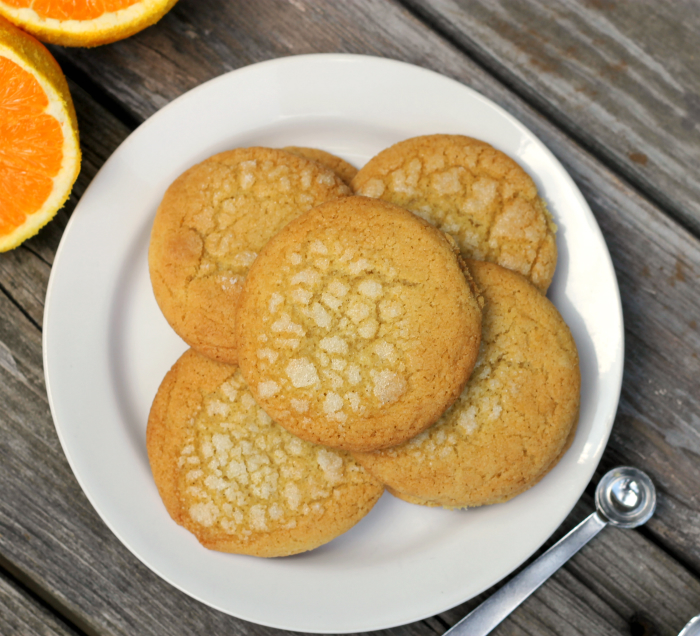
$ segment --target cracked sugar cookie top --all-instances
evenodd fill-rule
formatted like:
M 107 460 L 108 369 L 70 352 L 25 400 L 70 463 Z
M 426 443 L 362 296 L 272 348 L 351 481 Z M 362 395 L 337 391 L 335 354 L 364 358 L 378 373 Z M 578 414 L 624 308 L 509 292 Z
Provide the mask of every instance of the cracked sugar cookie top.
M 329 168 L 339 175 L 344 182 L 349 185 L 359 170 L 341 158 L 328 152 L 319 149 L 306 147 L 289 146 L 282 149 L 286 151 L 317 162 Z
M 446 236 L 411 213 L 390 204 L 363 197 L 349 197 L 324 204 L 292 222 L 265 247 L 249 274 L 237 314 L 238 342 L 241 368 L 257 400 L 276 421 L 302 438 L 336 448 L 368 450 L 398 444 L 425 429 L 457 398 L 476 360 L 480 331 L 480 308 L 461 267 L 458 255 Z
M 188 344 L 204 355 L 224 362 L 235 363 L 237 356 L 234 341 L 233 318 L 243 282 L 249 268 L 266 242 L 292 219 L 323 202 L 349 194 L 350 190 L 334 172 L 318 163 L 284 151 L 265 148 L 241 148 L 215 155 L 186 171 L 167 190 L 154 220 L 149 251 L 149 269 L 155 297 L 167 321 Z
M 343 533 L 368 513 L 383 491 L 383 487 L 359 466 L 348 453 L 329 449 L 303 441 L 276 424 L 256 403 L 237 367 L 214 362 L 189 350 L 174 366 L 161 385 L 150 415 L 147 435 L 148 451 L 155 479 L 166 507 L 173 518 L 193 533 L 204 546 L 215 550 L 264 556 L 285 556 L 314 548 Z
M 524 275 L 542 292 L 546 292 L 554 274 L 557 257 L 555 238 L 556 227 L 530 176 L 511 158 L 484 142 L 460 135 L 431 135 L 408 139 L 381 152 L 362 168 L 352 182 L 355 193 L 389 201 L 413 211 L 455 238 L 464 257 L 493 262 Z
M 555 465 L 572 441 L 578 419 L 580 392 L 580 375 L 577 350 L 571 333 L 555 307 L 522 276 L 490 263 L 468 261 L 469 267 L 484 297 L 481 350 L 473 373 L 461 396 L 434 426 L 403 445 L 372 453 L 354 453 L 356 459 L 389 487 L 392 493 L 410 502 L 449 507 L 470 507 L 505 501 L 532 486 Z

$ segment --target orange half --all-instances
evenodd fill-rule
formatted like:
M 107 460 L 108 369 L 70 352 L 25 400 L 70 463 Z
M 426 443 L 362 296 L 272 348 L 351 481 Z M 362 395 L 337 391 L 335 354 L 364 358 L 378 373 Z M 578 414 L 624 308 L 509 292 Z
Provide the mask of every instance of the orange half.
M 0 0 L 0 14 L 16 25 L 45 42 L 67 46 L 78 46 L 89 47 L 113 42 L 129 36 L 155 23 L 175 4 L 177 0 Z
M 67 83 L 56 61 L 41 43 L 0 18 L 0 251 L 9 250 L 36 233 L 56 214 L 68 197 L 80 170 L 80 151 L 76 118 Z

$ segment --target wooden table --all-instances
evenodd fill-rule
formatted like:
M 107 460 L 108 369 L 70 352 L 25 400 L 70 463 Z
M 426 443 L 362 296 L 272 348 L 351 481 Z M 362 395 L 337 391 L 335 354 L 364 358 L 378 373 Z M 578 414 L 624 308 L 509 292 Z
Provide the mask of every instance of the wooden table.
M 659 489 L 658 513 L 641 531 L 607 529 L 497 629 L 495 634 L 645 634 L 674 635 L 700 608 L 700 145 L 700 8 L 698 0 L 356 0 L 342 3 L 318 0 L 181 0 L 160 23 L 125 41 L 91 50 L 51 48 L 68 76 L 78 115 L 84 159 L 82 171 L 68 205 L 38 236 L 0 258 L 0 634 L 118 635 L 269 634 L 275 631 L 224 615 L 183 595 L 143 566 L 106 528 L 79 488 L 58 441 L 48 406 L 42 370 L 42 312 L 48 277 L 61 235 L 73 208 L 100 166 L 137 125 L 177 96 L 211 78 L 255 62 L 300 53 L 331 52 L 361 53 L 403 60 L 438 71 L 478 90 L 521 120 L 543 140 L 570 172 L 594 211 L 612 255 L 621 290 L 626 326 L 626 362 L 621 400 L 611 439 L 593 483 L 560 532 L 593 510 L 591 494 L 600 473 L 618 464 L 635 465 L 649 472 Z M 442 633 L 481 599 L 475 599 L 433 618 L 387 631 L 395 635 Z

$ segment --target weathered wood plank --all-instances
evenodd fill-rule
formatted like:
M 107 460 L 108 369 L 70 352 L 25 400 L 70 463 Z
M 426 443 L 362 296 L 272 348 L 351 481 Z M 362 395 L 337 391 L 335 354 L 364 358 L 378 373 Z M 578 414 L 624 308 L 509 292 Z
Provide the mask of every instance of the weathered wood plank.
M 621 283 L 627 318 L 628 358 L 623 401 L 605 463 L 633 463 L 649 470 L 661 487 L 661 505 L 649 531 L 684 562 L 700 565 L 697 536 L 700 476 L 694 466 L 698 425 L 695 418 L 699 343 L 697 330 L 689 324 L 700 298 L 693 274 L 700 266 L 699 244 L 541 117 L 464 56 L 394 4 L 372 1 L 335 5 L 295 2 L 293 6 L 260 1 L 233 8 L 206 0 L 197 3 L 181 0 L 172 16 L 137 37 L 103 49 L 61 53 L 80 64 L 118 100 L 141 118 L 207 76 L 254 61 L 287 53 L 338 50 L 388 55 L 441 70 L 485 93 L 529 125 L 564 161 L 591 203 L 610 244 Z M 178 593 L 141 566 L 103 526 L 75 483 L 55 437 L 45 401 L 38 330 L 0 294 L 0 339 L 6 346 L 0 353 L 0 395 L 4 408 L 0 416 L 0 486 L 6 494 L 0 504 L 0 552 L 58 603 L 82 616 L 95 631 L 105 634 L 181 634 L 220 630 L 267 634 L 273 632 L 216 613 Z M 564 630 L 573 612 L 581 630 L 593 633 L 606 622 L 623 634 L 611 613 L 615 603 L 593 590 L 586 603 L 595 610 L 580 610 L 574 601 L 582 590 L 565 594 L 555 587 L 546 624 Z M 8 266 L 22 294 L 43 298 L 40 277 L 26 279 L 14 269 L 23 265 L 13 261 Z M 97 115 L 92 133 L 83 132 L 83 142 L 107 152 L 102 140 L 108 117 L 93 103 Z M 439 630 L 440 622 L 433 620 L 390 632 L 398 635 Z M 53 239 L 39 236 L 36 251 L 47 262 L 52 262 Z M 523 627 L 521 633 L 547 633 L 539 605 L 533 612 L 539 622 Z M 634 547 L 649 569 L 640 576 L 649 577 L 658 553 Z M 638 602 L 632 594 L 621 591 L 630 608 Z M 660 570 L 675 572 L 677 567 L 661 561 Z M 605 576 L 593 571 L 596 584 Z M 79 108 L 81 122 L 88 116 Z
M 78 636 L 78 632 L 73 629 L 25 591 L 16 585 L 13 580 L 0 571 L 0 634 L 16 636 Z
M 43 312 L 45 291 L 50 271 L 50 265 L 32 251 L 24 247 L 19 247 L 1 256 L 0 261 L 0 278 L 3 291 L 15 300 L 37 325 L 41 325 Z
M 700 228 L 700 98 L 700 59 L 696 54 L 700 28 L 700 11 L 696 0 L 614 2 L 606 0 L 530 0 L 523 2 L 480 0 L 404 0 L 411 7 L 587 147 L 698 232 Z

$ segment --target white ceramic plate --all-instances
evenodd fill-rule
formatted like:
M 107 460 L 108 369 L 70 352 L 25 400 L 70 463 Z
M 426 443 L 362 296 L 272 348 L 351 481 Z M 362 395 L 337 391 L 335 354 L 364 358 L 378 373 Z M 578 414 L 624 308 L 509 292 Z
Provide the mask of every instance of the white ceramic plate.
M 300 631 L 331 633 L 359 632 L 395 626 L 430 616 L 461 603 L 499 581 L 532 554 L 563 521 L 587 485 L 605 447 L 618 402 L 623 363 L 623 330 L 618 288 L 604 240 L 586 202 L 559 162 L 529 130 L 486 98 L 448 78 L 401 62 L 357 56 L 315 55 L 272 60 L 221 76 L 180 97 L 139 127 L 108 160 L 81 199 L 64 234 L 51 275 L 45 309 L 44 358 L 49 399 L 57 431 L 75 475 L 94 507 L 121 541 L 152 570 L 184 592 L 224 612 L 264 625 Z M 558 225 L 559 266 L 549 295 L 573 331 L 580 353 L 583 380 L 580 423 L 573 446 L 552 472 L 534 488 L 506 504 L 459 512 L 412 506 L 385 495 L 366 519 L 332 543 L 305 555 L 269 560 L 207 551 L 168 517 L 152 480 L 145 447 L 146 420 L 152 399 L 168 368 L 186 348 L 161 316 L 152 294 L 147 271 L 147 247 L 153 215 L 167 186 L 186 168 L 216 152 L 244 145 L 307 145 L 331 151 L 359 167 L 384 147 L 411 136 L 438 132 L 468 134 L 487 141 L 516 159 L 534 178 Z

